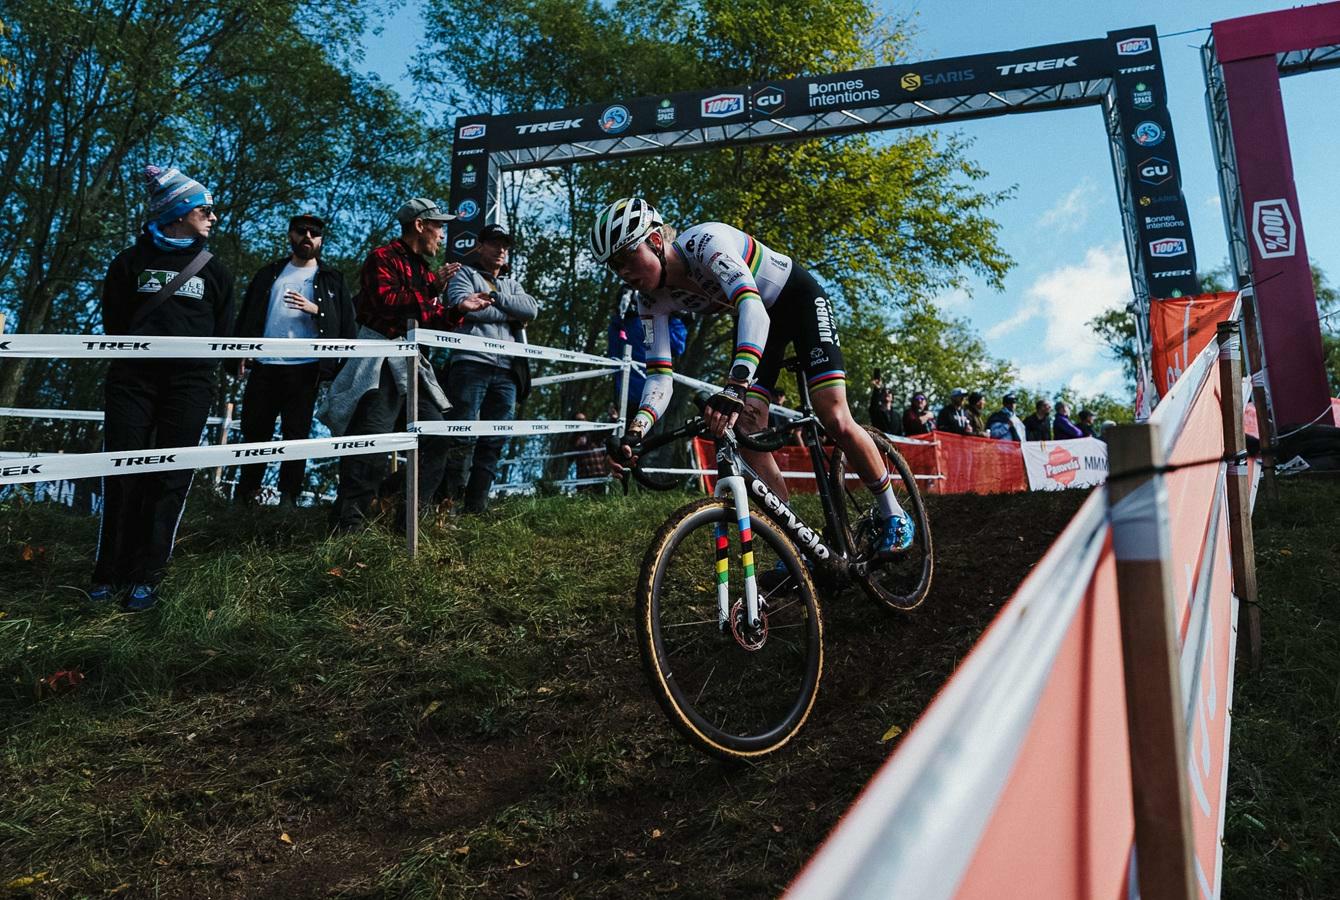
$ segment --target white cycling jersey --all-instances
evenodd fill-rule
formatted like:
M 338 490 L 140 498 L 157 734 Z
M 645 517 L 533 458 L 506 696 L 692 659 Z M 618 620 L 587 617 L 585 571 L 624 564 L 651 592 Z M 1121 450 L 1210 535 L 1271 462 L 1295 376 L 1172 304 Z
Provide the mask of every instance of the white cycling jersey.
M 770 322 L 768 312 L 786 284 L 793 267 L 792 258 L 773 251 L 747 233 L 721 222 L 708 222 L 688 228 L 669 247 L 683 260 L 694 288 L 690 290 L 666 287 L 639 297 L 639 310 L 648 351 L 646 363 L 647 376 L 635 422 L 645 433 L 667 408 L 673 388 L 671 350 L 668 320 L 671 313 L 688 311 L 710 314 L 729 311 L 737 316 L 736 340 L 730 376 L 739 381 L 752 381 L 759 364 L 768 335 Z

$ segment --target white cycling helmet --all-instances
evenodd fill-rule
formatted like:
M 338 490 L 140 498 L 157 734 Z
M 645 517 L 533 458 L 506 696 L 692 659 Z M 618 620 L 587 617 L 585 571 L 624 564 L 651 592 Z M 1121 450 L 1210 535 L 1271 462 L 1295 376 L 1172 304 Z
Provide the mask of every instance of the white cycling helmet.
M 642 198 L 623 198 L 613 203 L 597 217 L 591 231 L 591 243 L 593 252 L 600 263 L 607 263 L 613 255 L 626 248 L 633 247 L 642 242 L 650 233 L 664 224 L 657 210 Z

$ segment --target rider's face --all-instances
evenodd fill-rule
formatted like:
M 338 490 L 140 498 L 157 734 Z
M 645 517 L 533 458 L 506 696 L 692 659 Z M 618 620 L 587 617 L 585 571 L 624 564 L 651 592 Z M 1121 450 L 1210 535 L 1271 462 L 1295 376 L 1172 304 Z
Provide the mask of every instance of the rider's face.
M 661 263 L 651 248 L 649 241 L 643 241 L 636 248 L 622 251 L 611 258 L 610 265 L 621 279 L 632 288 L 644 292 L 655 290 L 660 285 Z

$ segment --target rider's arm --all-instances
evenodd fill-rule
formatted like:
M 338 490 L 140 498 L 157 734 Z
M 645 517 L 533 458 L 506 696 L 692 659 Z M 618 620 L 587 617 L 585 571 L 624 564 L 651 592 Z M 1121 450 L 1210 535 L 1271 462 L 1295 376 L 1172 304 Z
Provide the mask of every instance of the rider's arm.
M 666 312 L 658 312 L 649 316 L 643 315 L 644 337 L 647 345 L 646 374 L 639 407 L 630 429 L 645 434 L 663 414 L 669 403 L 673 389 L 669 317 Z
M 770 320 L 753 275 L 743 259 L 731 252 L 720 252 L 710 263 L 711 272 L 720 285 L 737 317 L 736 340 L 729 381 L 740 384 L 747 384 L 753 381 L 769 332 Z

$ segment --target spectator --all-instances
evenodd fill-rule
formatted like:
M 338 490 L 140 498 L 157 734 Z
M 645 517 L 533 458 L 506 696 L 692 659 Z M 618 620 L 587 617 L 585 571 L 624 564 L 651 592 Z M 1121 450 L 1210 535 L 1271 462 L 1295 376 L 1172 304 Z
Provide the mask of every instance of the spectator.
M 575 458 L 576 474 L 578 479 L 608 478 L 609 466 L 601 433 L 593 432 L 584 432 L 574 436 L 571 449 L 579 454 Z M 577 485 L 577 491 L 581 493 L 602 493 L 606 489 L 604 484 Z M 587 417 L 584 413 L 578 412 L 575 417 L 578 421 L 586 421 Z
M 1025 436 L 1028 441 L 1048 441 L 1052 439 L 1052 433 L 1050 416 L 1051 412 L 1051 404 L 1045 400 L 1037 400 L 1035 406 L 1035 413 L 1026 418 L 1023 423 L 1025 428 Z
M 1053 433 L 1056 440 L 1079 438 L 1083 436 L 1081 430 L 1069 417 L 1069 405 L 1062 401 L 1058 401 L 1053 424 Z
M 455 219 L 426 198 L 414 198 L 403 205 L 397 213 L 401 236 L 371 252 L 361 268 L 356 317 L 360 326 L 357 336 L 361 340 L 396 339 L 406 335 L 407 320 L 414 319 L 424 328 L 457 328 L 466 312 L 487 307 L 491 300 L 474 298 L 450 308 L 440 300 L 449 279 L 462 267 L 452 262 L 435 271 L 428 266 L 440 247 L 445 222 Z M 361 357 L 350 360 L 335 379 L 321 417 L 335 435 L 354 435 L 392 432 L 404 420 L 409 366 L 407 357 Z M 337 530 L 352 531 L 365 525 L 384 470 L 384 454 L 341 457 L 339 491 L 333 513 Z M 442 438 L 421 437 L 419 443 L 419 502 L 422 508 L 430 504 L 442 477 L 446 449 Z M 441 421 L 447 402 L 426 361 L 421 361 L 417 409 L 418 420 Z
M 899 425 L 898 416 L 893 407 L 893 398 L 892 391 L 888 389 L 879 389 L 876 401 L 870 408 L 871 425 L 883 433 L 896 433 L 894 429 Z
M 633 361 L 646 364 L 647 345 L 643 338 L 643 324 L 638 315 L 638 292 L 626 288 L 621 294 L 619 307 L 611 316 L 607 331 L 607 356 L 622 360 L 625 347 L 631 346 Z M 673 355 L 677 357 L 684 352 L 687 338 L 687 324 L 683 317 L 674 314 L 668 318 L 669 336 Z M 646 376 L 635 367 L 630 372 L 628 396 L 629 410 L 634 413 L 639 403 Z
M 289 257 L 269 263 L 257 272 L 246 292 L 236 324 L 236 337 L 353 339 L 357 333 L 354 309 L 341 272 L 320 260 L 325 222 L 311 213 L 294 216 L 288 225 Z M 272 357 L 239 361 L 238 377 L 247 379 L 242 401 L 241 430 L 243 442 L 270 441 L 278 417 L 284 441 L 309 438 L 318 388 L 324 372 L 332 375 L 337 361 Z M 278 484 L 282 505 L 293 506 L 304 485 L 306 460 L 296 459 L 280 463 Z M 266 465 L 258 464 L 241 467 L 236 496 L 248 500 L 257 499 Z
M 1016 413 L 1017 399 L 1014 394 L 1006 394 L 1002 401 L 1002 408 L 991 414 L 986 423 L 989 436 L 1001 440 L 1021 441 L 1022 433 L 1022 425 L 1019 421 Z
M 482 227 L 473 251 L 476 265 L 463 267 L 452 277 L 448 292 L 448 303 L 455 306 L 470 298 L 487 304 L 482 308 L 466 314 L 462 332 L 495 341 L 525 343 L 524 327 L 537 315 L 538 303 L 514 278 L 506 275 L 512 238 L 498 223 Z M 446 389 L 451 408 L 445 418 L 450 421 L 505 421 L 513 418 L 521 385 L 529 382 L 525 359 L 477 351 L 459 350 L 452 353 Z M 500 437 L 450 438 L 442 493 L 451 501 L 462 503 L 465 512 L 484 513 L 505 437 Z
M 210 191 L 175 168 L 147 167 L 144 172 L 151 191 L 147 221 L 134 245 L 118 254 L 109 266 L 102 290 L 101 313 L 106 335 L 228 336 L 233 321 L 233 275 L 204 248 L 216 220 Z M 193 475 L 192 469 L 107 477 L 89 599 L 102 603 L 114 601 L 126 590 L 122 608 L 135 613 L 155 607 Z M 198 446 L 214 393 L 216 364 L 208 359 L 116 360 L 107 370 L 105 390 L 104 451 L 121 451 Z
M 966 388 L 956 388 L 951 391 L 949 402 L 944 405 L 936 418 L 935 428 L 939 431 L 964 435 L 971 434 L 971 424 L 964 405 L 967 394 Z
M 1077 418 L 1077 423 L 1083 437 L 1095 437 L 1094 418 L 1094 413 L 1086 409 L 1079 412 Z
M 921 393 L 916 393 L 912 397 L 903 414 L 903 433 L 908 436 L 932 433 L 935 429 L 935 415 L 930 411 L 927 397 Z
M 1098 433 L 1098 437 L 1106 442 L 1109 429 L 1115 427 L 1117 423 L 1113 420 L 1109 419 L 1103 421 L 1101 424 L 1101 428 Z
M 868 403 L 868 409 L 871 424 L 881 431 L 887 430 L 876 422 L 882 408 L 884 392 L 881 370 L 875 369 L 870 380 L 870 393 Z
M 985 437 L 989 436 L 983 416 L 985 405 L 985 399 L 982 393 L 973 391 L 969 394 L 966 403 L 965 412 L 969 422 L 970 434 L 974 436 Z

